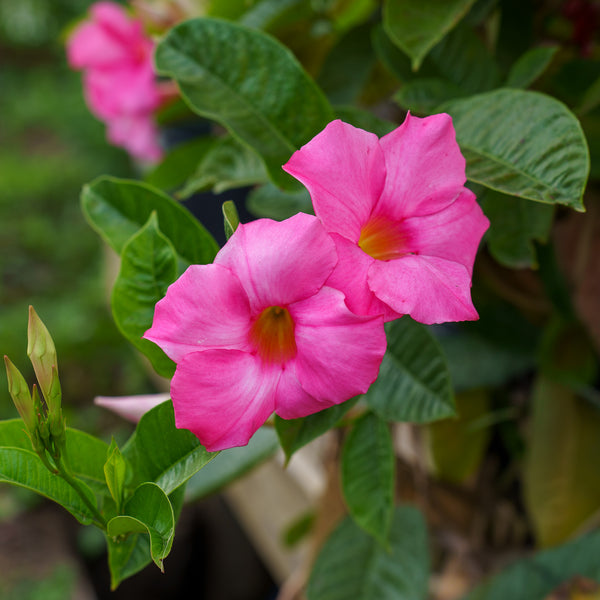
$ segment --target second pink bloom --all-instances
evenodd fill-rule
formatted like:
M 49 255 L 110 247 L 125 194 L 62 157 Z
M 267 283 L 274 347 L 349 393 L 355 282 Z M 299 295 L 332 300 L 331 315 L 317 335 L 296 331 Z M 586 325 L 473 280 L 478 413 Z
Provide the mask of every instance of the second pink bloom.
M 451 119 L 446 113 L 424 118 L 408 116 L 400 127 L 380 139 L 376 135 L 336 120 L 292 156 L 283 168 L 306 186 L 311 194 L 315 212 L 334 239 L 340 260 L 327 284 L 345 292 L 349 308 L 359 314 L 383 314 L 386 321 L 408 314 L 416 320 L 427 324 L 478 319 L 470 294 L 473 264 L 479 243 L 489 225 L 472 192 L 465 187 L 465 161 L 456 142 Z

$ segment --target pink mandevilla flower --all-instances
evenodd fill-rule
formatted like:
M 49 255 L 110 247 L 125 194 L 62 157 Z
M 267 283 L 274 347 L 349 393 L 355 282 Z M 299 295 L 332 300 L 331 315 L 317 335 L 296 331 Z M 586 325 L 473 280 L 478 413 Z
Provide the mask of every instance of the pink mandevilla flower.
M 156 80 L 152 59 L 154 42 L 145 35 L 141 22 L 130 18 L 121 5 L 110 2 L 98 2 L 90 8 L 90 19 L 77 26 L 67 41 L 67 54 L 70 66 L 84 71 L 83 83 L 86 100 L 93 114 L 107 124 L 109 141 L 128 150 L 131 155 L 142 161 L 153 162 L 160 160 L 162 151 L 158 143 L 158 133 L 153 115 L 165 98 Z
M 465 188 L 465 161 L 456 142 L 451 117 L 445 113 L 418 119 L 409 114 L 402 125 L 382 138 L 338 120 L 332 122 L 319 134 L 294 154 L 283 168 L 306 186 L 311 194 L 315 212 L 335 241 L 340 262 L 327 283 L 345 292 L 349 308 L 359 314 L 383 314 L 386 322 L 407 313 L 416 320 L 426 324 L 477 319 L 470 292 L 473 263 L 481 237 L 489 225 L 472 192 Z
M 190 429 L 209 451 L 244 445 L 273 412 L 286 419 L 306 416 L 365 392 L 376 378 L 386 347 L 382 316 L 357 316 L 348 309 L 340 291 L 324 285 L 337 263 L 335 244 L 316 217 L 300 213 L 282 223 L 264 219 L 241 225 L 218 254 L 213 265 L 191 265 L 180 278 L 170 286 L 165 297 L 156 306 L 153 324 L 144 337 L 157 343 L 178 365 L 170 386 L 177 427 Z

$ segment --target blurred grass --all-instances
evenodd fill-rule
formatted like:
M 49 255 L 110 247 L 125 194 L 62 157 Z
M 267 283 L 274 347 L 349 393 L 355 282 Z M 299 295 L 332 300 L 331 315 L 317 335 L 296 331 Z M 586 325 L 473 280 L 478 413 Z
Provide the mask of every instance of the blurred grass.
M 105 140 L 104 126 L 93 118 L 84 104 L 79 74 L 68 70 L 59 35 L 73 19 L 81 17 L 90 3 L 73 0 L 24 0 L 16 12 L 13 0 L 0 0 L 0 271 L 0 353 L 8 355 L 32 383 L 33 373 L 26 355 L 26 336 L 28 305 L 33 304 L 55 339 L 69 425 L 89 428 L 105 417 L 91 402 L 95 395 L 118 395 L 153 391 L 137 355 L 116 329 L 109 311 L 105 282 L 103 250 L 100 240 L 84 220 L 78 203 L 82 185 L 103 173 L 135 178 L 134 168 L 125 152 L 109 146 Z M 5 370 L 0 368 L 0 419 L 17 416 L 7 392 Z

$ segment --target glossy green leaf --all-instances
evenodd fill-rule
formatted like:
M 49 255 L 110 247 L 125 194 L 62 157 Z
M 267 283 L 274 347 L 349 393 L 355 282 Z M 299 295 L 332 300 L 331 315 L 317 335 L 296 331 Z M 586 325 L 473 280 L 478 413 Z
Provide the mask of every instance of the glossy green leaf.
M 321 88 L 333 104 L 352 104 L 356 102 L 366 84 L 375 62 L 375 56 L 372 48 L 371 37 L 371 23 L 367 23 L 350 31 L 342 37 L 327 56 L 317 79 Z
M 421 600 L 427 597 L 429 570 L 429 553 L 425 520 L 416 508 L 405 506 L 396 509 L 393 517 L 389 540 L 389 550 L 382 546 L 349 518 L 345 519 L 333 532 L 320 551 L 311 574 L 306 592 L 308 600 Z
M 156 303 L 164 297 L 168 287 L 177 277 L 177 257 L 173 246 L 159 229 L 156 213 L 153 212 L 145 225 L 127 242 L 122 251 L 120 271 L 114 286 L 111 301 L 113 317 L 118 328 L 131 343 L 150 360 L 155 370 L 162 376 L 171 377 L 175 370 L 175 365 L 156 344 L 141 337 L 152 325 Z
M 176 490 L 213 458 L 217 453 L 208 453 L 195 436 L 188 430 L 176 429 L 172 401 L 167 401 L 149 411 L 143 415 L 134 433 L 122 450 L 124 457 L 132 463 L 134 473 L 138 476 L 138 482 L 154 481 L 167 495 Z
M 402 83 L 406 83 L 415 78 L 415 74 L 412 70 L 411 61 L 407 54 L 398 48 L 386 33 L 384 28 L 380 23 L 373 28 L 372 38 L 372 42 L 376 55 L 390 73 Z M 420 75 L 425 75 L 421 72 Z
M 505 85 L 507 87 L 524 89 L 530 86 L 547 68 L 558 50 L 558 46 L 543 46 L 545 47 L 534 48 L 528 51 L 519 58 L 512 66 L 506 80 Z
M 457 418 L 446 419 L 430 424 L 427 428 L 427 443 L 435 475 L 439 479 L 455 483 L 461 483 L 475 472 L 479 466 L 484 455 L 491 435 L 490 428 L 478 426 L 478 420 L 488 414 L 490 409 L 490 400 L 487 390 L 476 389 L 456 395 Z
M 444 354 L 439 344 L 426 327 L 405 316 L 386 325 L 388 348 L 381 365 L 378 379 L 373 383 L 365 396 L 368 405 L 381 417 L 388 420 L 424 423 L 455 415 L 455 409 L 449 373 Z
M 411 57 L 413 70 L 417 70 L 428 52 L 462 19 L 476 0 L 446 0 L 442 3 L 438 0 L 422 0 L 417 3 L 411 0 L 385 0 L 383 11 L 383 22 L 385 30 L 393 42 L 407 54 Z
M 560 544 L 576 533 L 579 527 L 600 508 L 600 481 L 598 477 L 597 458 L 600 452 L 600 411 L 587 402 L 577 397 L 572 390 L 541 375 L 536 384 L 533 393 L 533 408 L 529 425 L 528 453 L 524 473 L 525 503 L 532 520 L 538 542 L 542 547 Z
M 94 516 L 86 504 L 73 488 L 60 477 L 48 471 L 36 453 L 32 451 L 13 447 L 0 447 L 0 483 L 8 483 L 29 489 L 56 502 L 72 514 L 81 524 L 89 524 L 94 520 Z M 85 484 L 81 482 L 81 487 L 89 501 L 95 506 L 96 500 L 93 493 Z
M 575 576 L 583 576 L 600 582 L 600 563 L 597 558 L 600 553 L 600 532 L 596 531 L 557 548 L 540 552 L 532 556 L 519 560 L 498 575 L 489 579 L 469 593 L 463 600 L 544 600 L 561 583 Z
M 107 177 L 102 177 L 83 187 L 81 199 L 83 211 L 90 224 L 115 251 L 120 254 L 124 246 L 139 229 L 146 224 L 151 214 L 156 212 L 161 231 L 172 243 L 178 255 L 180 266 L 190 264 L 204 264 L 212 262 L 219 248 L 213 237 L 193 216 L 189 211 L 165 194 L 146 184 L 138 182 Z
M 247 210 L 257 217 L 265 217 L 277 220 L 284 220 L 294 215 L 299 212 L 304 212 L 310 214 L 314 213 L 310 196 L 307 189 L 303 188 L 293 192 L 287 192 L 271 184 L 268 184 L 252 189 L 247 197 L 246 204 Z
M 537 267 L 537 258 L 534 242 L 546 242 L 550 233 L 554 215 L 554 206 L 533 202 L 527 199 L 510 196 L 488 189 L 481 198 L 481 205 L 490 222 L 490 228 L 486 234 L 485 240 L 491 254 L 500 264 L 512 268 L 530 268 Z
M 150 549 L 150 540 L 148 535 L 134 533 L 124 537 L 113 538 L 107 535 L 108 558 L 108 562 L 111 578 L 111 590 L 114 591 L 122 581 L 135 574 L 145 567 L 152 561 Z
M 341 472 L 343 494 L 351 515 L 355 522 L 386 547 L 394 509 L 394 487 L 395 459 L 392 441 L 388 424 L 372 413 L 368 413 L 355 424 L 345 441 L 342 451 Z
M 463 91 L 462 96 L 490 90 L 497 86 L 500 81 L 500 72 L 492 55 L 484 43 L 474 30 L 466 25 L 461 24 L 454 29 L 438 44 L 432 49 L 430 57 L 442 76 L 456 85 Z
M 437 106 L 451 99 L 464 96 L 465 92 L 457 85 L 447 80 L 440 78 L 420 78 L 403 85 L 398 92 L 394 95 L 394 99 L 400 106 L 418 114 L 428 114 L 434 111 Z
M 179 188 L 193 175 L 199 164 L 215 143 L 216 138 L 206 135 L 180 144 L 168 153 L 159 165 L 144 176 L 146 183 L 162 190 L 170 192 Z
M 582 116 L 589 113 L 600 105 L 600 76 L 588 88 L 584 93 L 578 106 L 575 111 L 578 116 Z
M 230 189 L 267 182 L 268 177 L 260 157 L 251 149 L 230 136 L 226 136 L 214 143 L 199 163 L 195 171 L 188 180 L 182 190 L 178 192 L 177 197 L 185 199 L 197 192 L 210 189 L 217 194 Z
M 262 158 L 273 181 L 282 187 L 293 188 L 298 187 L 293 179 L 280 168 L 293 152 L 307 142 L 333 118 L 332 111 L 325 97 L 289 50 L 273 38 L 263 33 L 228 22 L 204 18 L 187 21 L 174 27 L 158 45 L 155 60 L 159 72 L 176 80 L 184 97 L 195 111 L 222 124 L 236 137 L 252 148 Z
M 150 550 L 152 559 L 159 568 L 163 571 L 163 559 L 170 553 L 174 535 L 175 520 L 172 507 L 168 498 L 159 486 L 151 482 L 147 482 L 140 485 L 127 502 L 125 508 L 125 514 L 117 516 L 110 520 L 107 527 L 107 534 L 113 538 L 127 535 L 131 533 L 147 533 L 150 538 Z
M 222 451 L 188 481 L 186 488 L 186 501 L 195 501 L 217 491 L 244 474 L 257 465 L 272 455 L 278 447 L 277 435 L 272 428 L 262 427 L 254 434 L 247 446 L 227 449 Z
M 120 511 L 124 498 L 126 473 L 127 469 L 126 462 L 121 453 L 114 439 L 113 440 L 108 452 L 107 460 L 104 466 L 104 472 L 107 486 L 116 505 L 118 513 Z
M 262 0 L 256 3 L 243 14 L 239 21 L 245 26 L 268 31 L 276 30 L 277 28 L 293 22 L 300 18 L 310 15 L 311 9 L 310 3 L 305 0 Z
M 280 443 L 288 461 L 295 452 L 336 425 L 355 404 L 359 400 L 359 395 L 341 404 L 333 406 L 314 414 L 302 418 L 285 420 L 277 416 L 275 418 L 275 426 Z
M 108 495 L 104 474 L 104 466 L 109 446 L 103 441 L 83 431 L 67 428 L 66 437 L 66 461 L 71 472 L 98 495 Z
M 467 162 L 467 179 L 501 192 L 550 204 L 562 204 L 583 211 L 582 196 L 587 180 L 589 168 L 589 155 L 586 141 L 579 123 L 566 106 L 553 98 L 537 92 L 509 89 L 502 89 L 466 98 L 453 100 L 438 109 L 452 115 L 458 142 Z

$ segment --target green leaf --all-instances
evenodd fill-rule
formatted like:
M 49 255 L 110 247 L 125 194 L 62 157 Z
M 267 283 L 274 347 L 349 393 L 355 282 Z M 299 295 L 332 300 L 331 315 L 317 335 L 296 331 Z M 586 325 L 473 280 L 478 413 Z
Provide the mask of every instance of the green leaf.
M 175 520 L 172 506 L 168 498 L 159 486 L 150 482 L 140 484 L 126 504 L 125 509 L 125 514 L 117 516 L 110 520 L 107 527 L 107 534 L 113 538 L 127 535 L 131 533 L 147 533 L 150 538 L 150 548 L 152 559 L 163 572 L 163 559 L 170 553 L 174 535 Z
M 109 446 L 103 441 L 82 431 L 66 428 L 66 448 L 65 453 L 68 466 L 73 475 L 82 481 L 98 495 L 107 495 L 108 491 L 105 480 L 104 471 L 104 466 Z
M 138 534 L 131 534 L 127 537 L 114 539 L 107 535 L 108 558 L 108 562 L 111 578 L 111 590 L 114 591 L 122 581 L 137 573 L 151 562 L 150 540 L 148 535 Z
M 81 199 L 83 212 L 90 224 L 119 255 L 128 241 L 148 220 L 152 213 L 156 212 L 161 231 L 170 240 L 177 252 L 180 265 L 211 263 L 219 249 L 214 239 L 189 211 L 162 192 L 144 183 L 107 177 L 102 177 L 83 187 Z
M 391 436 L 389 431 L 388 424 L 372 413 L 368 413 L 356 423 L 346 439 L 342 450 L 341 473 L 343 494 L 351 515 L 356 523 L 386 547 L 394 509 L 394 471 L 395 459 Z
M 94 516 L 89 509 L 86 504 L 73 488 L 57 475 L 47 470 L 36 453 L 32 451 L 13 447 L 0 447 L 0 483 L 8 483 L 29 489 L 56 502 L 72 514 L 82 524 L 89 524 L 94 520 Z M 97 503 L 93 493 L 85 484 L 80 482 L 82 489 L 93 506 Z
M 395 509 L 390 533 L 389 550 L 383 547 L 349 518 L 345 519 L 334 531 L 321 549 L 312 571 L 306 592 L 308 600 L 403 600 L 423 600 L 427 595 L 429 571 L 429 556 L 425 520 L 416 508 L 406 506 Z
M 401 50 L 396 46 L 387 34 L 383 26 L 379 24 L 374 27 L 372 37 L 373 47 L 377 56 L 389 72 L 401 82 L 405 83 L 413 79 L 415 75 L 412 70 L 410 58 Z
M 527 199 L 510 196 L 489 189 L 482 195 L 480 203 L 485 214 L 490 220 L 490 228 L 486 234 L 485 239 L 491 254 L 500 264 L 512 268 L 534 268 L 538 266 L 534 242 L 546 242 L 550 233 L 554 215 L 554 206 L 533 202 Z
M 439 421 L 431 424 L 427 428 L 427 442 L 436 478 L 454 483 L 461 483 L 475 472 L 479 466 L 484 455 L 491 435 L 490 428 L 476 425 L 479 419 L 489 414 L 490 404 L 487 391 L 479 389 L 465 392 L 456 396 L 458 418 Z
M 442 76 L 458 86 L 462 91 L 462 96 L 490 90 L 497 86 L 500 81 L 500 72 L 492 55 L 481 39 L 471 27 L 461 24 L 443 39 L 431 52 L 430 57 Z
M 232 201 L 225 201 L 222 205 L 222 210 L 224 221 L 224 228 L 226 239 L 229 239 L 233 234 L 239 225 L 239 215 L 235 203 Z
M 401 88 L 394 96 L 394 100 L 402 107 L 419 114 L 428 114 L 434 111 L 437 106 L 451 99 L 464 96 L 465 92 L 457 85 L 447 80 L 440 78 L 420 78 L 405 84 Z
M 458 142 L 467 162 L 467 179 L 501 192 L 546 203 L 560 203 L 583 212 L 582 196 L 589 172 L 589 155 L 586 141 L 579 123 L 566 106 L 553 98 L 537 92 L 508 89 L 501 89 L 467 98 L 453 100 L 438 108 L 453 117 Z
M 145 181 L 150 185 L 165 191 L 171 191 L 181 187 L 195 172 L 199 164 L 206 154 L 212 147 L 216 140 L 213 136 L 202 136 L 177 145 L 173 150 L 171 150 L 158 166 L 145 175 Z
M 285 420 L 278 416 L 275 417 L 275 426 L 280 443 L 285 453 L 287 462 L 295 452 L 336 425 L 349 410 L 357 403 L 359 395 L 341 404 L 333 406 L 314 414 L 301 418 Z
M 257 217 L 265 217 L 277 220 L 284 220 L 294 215 L 299 212 L 304 212 L 310 214 L 314 214 L 312 203 L 308 190 L 304 188 L 291 192 L 287 192 L 278 188 L 272 184 L 266 184 L 252 190 L 248 195 L 246 202 L 247 210 Z
M 528 453 L 524 474 L 525 500 L 527 509 L 532 519 L 538 542 L 542 547 L 560 544 L 574 534 L 600 507 L 600 481 L 598 477 L 597 458 L 600 452 L 600 412 L 589 403 L 577 397 L 572 390 L 541 375 L 536 384 L 533 393 L 533 409 L 529 425 Z
M 463 600 L 543 600 L 561 583 L 575 576 L 587 577 L 600 582 L 600 563 L 597 558 L 600 553 L 600 532 L 596 531 L 557 548 L 540 552 L 531 557 L 520 560 L 499 574 L 480 585 L 467 595 Z
M 413 70 L 418 70 L 425 56 L 462 18 L 476 1 L 474 0 L 446 0 L 442 3 L 438 0 L 422 0 L 416 4 L 413 0 L 385 0 L 383 10 L 383 25 L 391 40 L 402 50 L 411 57 Z
M 176 429 L 172 401 L 166 401 L 143 415 L 134 433 L 122 450 L 124 456 L 132 465 L 139 482 L 154 481 L 167 495 L 177 489 L 205 465 L 216 456 L 216 453 L 208 453 L 195 436 L 188 430 Z
M 272 31 L 287 24 L 293 23 L 300 18 L 310 15 L 311 9 L 310 3 L 305 0 L 261 0 L 248 10 L 240 19 L 240 23 L 246 26 L 267 31 Z
M 512 66 L 506 80 L 505 86 L 512 88 L 520 88 L 524 89 L 530 86 L 547 68 L 558 50 L 558 46 L 546 46 L 531 49 L 521 56 Z
M 587 114 L 596 108 L 600 103 L 600 77 L 594 81 L 584 93 L 579 104 L 575 110 L 575 111 L 578 116 L 582 116 Z
M 177 81 L 183 95 L 194 110 L 205 117 L 216 120 L 261 156 L 273 181 L 282 187 L 291 188 L 298 187 L 294 180 L 281 169 L 292 153 L 306 143 L 334 117 L 325 97 L 294 56 L 285 46 L 266 34 L 231 23 L 208 18 L 188 20 L 174 27 L 158 45 L 155 57 L 157 68 L 160 74 L 171 77 Z
M 153 212 L 145 226 L 136 233 L 124 247 L 122 251 L 120 271 L 114 286 L 111 301 L 113 317 L 118 328 L 129 341 L 150 360 L 157 373 L 166 377 L 171 377 L 175 370 L 175 365 L 156 344 L 141 337 L 152 325 L 156 303 L 163 298 L 168 287 L 177 277 L 177 259 L 173 244 L 159 231 L 156 213 Z
M 108 452 L 107 460 L 104 466 L 104 470 L 106 483 L 117 508 L 117 511 L 120 512 L 124 496 L 127 465 L 116 443 L 113 439 Z
M 366 23 L 350 31 L 340 39 L 325 59 L 317 81 L 322 89 L 333 104 L 355 104 L 367 82 L 375 63 L 375 58 L 371 41 L 371 23 Z
M 195 501 L 217 491 L 244 474 L 273 454 L 278 447 L 277 437 L 272 428 L 263 427 L 256 432 L 246 447 L 232 448 L 221 451 L 212 461 L 191 477 L 186 486 L 186 501 Z
M 268 178 L 261 159 L 254 151 L 231 136 L 225 136 L 214 143 L 199 163 L 196 170 L 188 180 L 183 188 L 176 196 L 181 199 L 186 199 L 197 192 L 210 189 L 217 194 L 229 189 L 267 182 Z
M 373 383 L 365 396 L 368 405 L 381 417 L 388 420 L 424 423 L 455 415 L 454 402 L 448 369 L 444 355 L 439 344 L 426 327 L 405 316 L 385 325 L 388 342 L 388 349 L 382 362 L 378 379 Z

